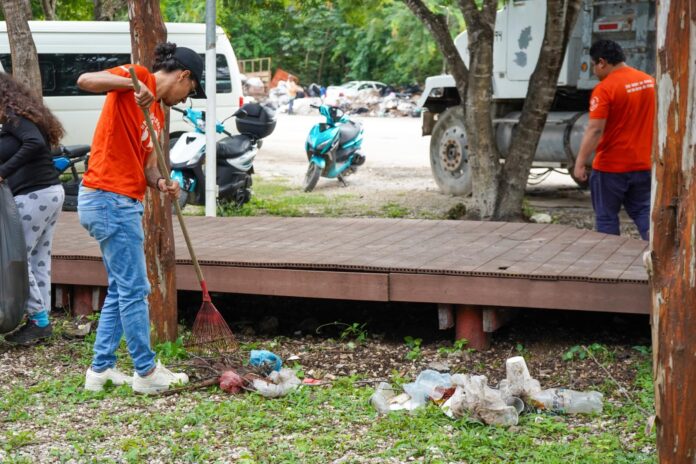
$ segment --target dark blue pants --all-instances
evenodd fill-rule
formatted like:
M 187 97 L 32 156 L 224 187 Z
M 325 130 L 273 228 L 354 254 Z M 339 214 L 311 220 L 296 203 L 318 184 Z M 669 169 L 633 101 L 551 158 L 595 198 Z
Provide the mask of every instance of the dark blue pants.
M 592 170 L 590 177 L 590 185 L 592 202 L 595 213 L 597 231 L 609 234 L 620 235 L 619 214 L 622 205 L 635 223 L 641 236 L 644 240 L 648 240 L 650 222 L 651 171 L 637 171 L 622 173 L 613 173 Z

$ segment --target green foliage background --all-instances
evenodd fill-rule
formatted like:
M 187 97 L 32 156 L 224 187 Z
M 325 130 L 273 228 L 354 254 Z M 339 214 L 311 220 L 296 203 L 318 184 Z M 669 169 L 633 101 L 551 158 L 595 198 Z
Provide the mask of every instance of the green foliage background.
M 374 79 L 397 85 L 423 81 L 426 76 L 442 72 L 443 61 L 435 44 L 425 27 L 411 13 L 402 2 L 394 0 L 367 0 L 359 2 L 344 0 L 217 0 L 217 21 L 227 32 L 239 59 L 271 57 L 273 68 L 279 67 L 300 77 L 303 83 L 315 82 L 326 85 L 353 79 Z M 203 0 L 166 0 L 162 3 L 165 20 L 176 22 L 185 21 L 199 22 L 204 20 L 205 10 Z M 432 10 L 449 15 L 453 31 L 463 30 L 463 22 L 457 8 L 451 2 L 432 2 Z
M 350 0 L 217 0 L 217 22 L 227 33 L 239 59 L 271 57 L 273 70 L 279 67 L 298 76 L 303 84 L 314 82 L 324 85 L 335 84 L 354 79 L 379 80 L 395 86 L 424 81 L 425 77 L 443 72 L 443 60 L 429 32 L 400 0 L 364 0 L 357 2 Z M 166 22 L 205 22 L 205 0 L 162 0 L 160 6 Z M 94 2 L 84 0 L 58 0 L 56 11 L 59 20 L 92 20 Z M 433 11 L 446 15 L 453 33 L 464 30 L 464 22 L 454 0 L 426 0 Z M 31 0 L 33 19 L 40 20 L 44 18 L 40 0 Z M 110 0 L 123 3 L 117 19 L 128 20 L 124 0 Z

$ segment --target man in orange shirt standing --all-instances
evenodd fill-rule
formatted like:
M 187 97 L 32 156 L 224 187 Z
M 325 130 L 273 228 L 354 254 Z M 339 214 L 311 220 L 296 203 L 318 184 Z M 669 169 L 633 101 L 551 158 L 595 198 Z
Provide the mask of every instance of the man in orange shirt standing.
M 652 77 L 625 64 L 625 55 L 619 44 L 610 40 L 601 40 L 591 45 L 590 54 L 595 73 L 601 82 L 593 90 L 590 101 L 589 123 L 585 132 L 574 168 L 574 177 L 585 181 L 588 177 L 586 164 L 592 153 L 595 152 L 590 176 L 590 186 L 597 231 L 616 235 L 620 235 L 619 214 L 622 205 L 635 223 L 642 238 L 648 240 L 650 221 L 651 160 L 655 109 L 655 82 Z
M 92 364 L 86 373 L 85 386 L 87 390 L 100 391 L 108 380 L 117 385 L 132 384 L 134 391 L 147 394 L 167 390 L 172 384 L 189 382 L 185 373 L 173 373 L 157 362 L 150 345 L 150 328 L 148 300 L 150 289 L 145 262 L 142 201 L 148 186 L 177 198 L 180 186 L 175 181 L 168 185 L 158 170 L 156 155 L 141 108 L 148 108 L 155 131 L 159 134 L 164 126 L 164 117 L 160 102 L 168 106 L 185 102 L 188 97 L 205 98 L 201 85 L 204 62 L 193 50 L 170 43 L 157 45 L 152 73 L 142 66 L 134 66 L 141 88 L 140 92 L 134 93 L 128 65 L 81 75 L 78 80 L 79 87 L 90 92 L 107 92 L 107 97 L 94 134 L 89 165 L 83 179 L 78 198 L 78 211 L 81 224 L 99 243 L 108 277 L 108 291 L 99 319 Z M 124 334 L 135 372 L 131 378 L 116 368 L 116 351 Z

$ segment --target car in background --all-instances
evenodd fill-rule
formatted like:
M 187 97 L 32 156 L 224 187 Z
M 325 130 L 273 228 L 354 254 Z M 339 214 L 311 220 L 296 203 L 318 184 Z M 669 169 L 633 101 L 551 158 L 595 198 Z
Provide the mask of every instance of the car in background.
M 387 85 L 381 82 L 375 81 L 350 81 L 338 86 L 329 86 L 326 91 L 326 99 L 352 98 L 355 97 L 360 91 L 368 89 L 376 90 L 381 94 L 387 87 Z

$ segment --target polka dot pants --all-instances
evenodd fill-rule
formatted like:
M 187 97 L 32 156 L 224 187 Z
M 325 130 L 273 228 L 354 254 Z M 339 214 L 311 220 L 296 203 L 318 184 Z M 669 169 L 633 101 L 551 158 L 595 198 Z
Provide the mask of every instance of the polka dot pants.
M 51 307 L 50 293 L 51 285 L 51 248 L 56 222 L 64 200 L 64 191 L 62 185 L 56 185 L 23 195 L 18 195 L 14 197 L 17 206 L 25 237 L 29 268 L 29 276 L 30 294 L 27 306 L 27 313 L 31 316 L 43 310 L 50 311 Z

